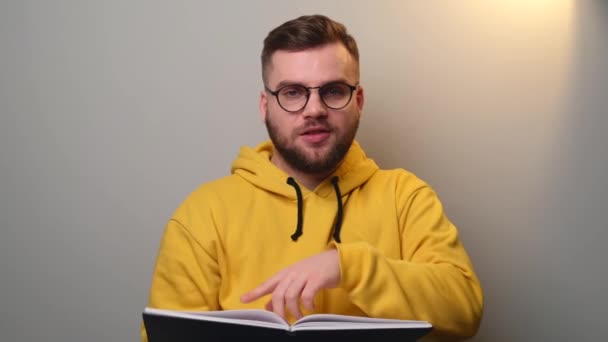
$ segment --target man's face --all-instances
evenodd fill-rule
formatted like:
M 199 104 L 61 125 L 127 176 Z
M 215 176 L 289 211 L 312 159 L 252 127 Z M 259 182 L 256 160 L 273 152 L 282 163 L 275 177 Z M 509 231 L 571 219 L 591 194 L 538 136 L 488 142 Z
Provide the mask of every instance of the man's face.
M 329 108 L 322 102 L 317 88 L 312 90 L 305 108 L 295 113 L 285 111 L 279 104 L 276 97 L 265 91 L 260 94 L 260 111 L 271 139 L 276 148 L 275 157 L 279 163 L 284 163 L 301 172 L 316 174 L 328 173 L 334 170 L 347 152 L 356 134 L 363 105 L 363 89 L 359 86 L 354 92 L 350 101 L 346 107 L 337 110 Z M 359 82 L 357 63 L 342 44 L 329 44 L 317 48 L 296 52 L 278 51 L 273 54 L 267 74 L 267 87 L 274 91 L 287 84 L 298 84 L 310 87 L 322 86 L 331 82 L 340 81 L 353 85 Z

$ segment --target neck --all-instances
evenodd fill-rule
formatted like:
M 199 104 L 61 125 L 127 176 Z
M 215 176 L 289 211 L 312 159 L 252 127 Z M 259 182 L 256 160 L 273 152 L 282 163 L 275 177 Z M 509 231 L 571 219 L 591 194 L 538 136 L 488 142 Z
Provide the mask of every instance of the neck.
M 310 190 L 314 190 L 321 182 L 332 174 L 335 170 L 335 168 L 329 171 L 321 173 L 309 173 L 303 172 L 292 167 L 276 153 L 271 156 L 271 162 L 293 178 L 299 183 L 303 185 Z

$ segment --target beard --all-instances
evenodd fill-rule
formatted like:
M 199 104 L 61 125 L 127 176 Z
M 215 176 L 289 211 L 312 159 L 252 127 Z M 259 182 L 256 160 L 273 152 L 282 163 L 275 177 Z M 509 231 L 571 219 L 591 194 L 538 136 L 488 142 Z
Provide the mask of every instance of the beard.
M 337 131 L 327 123 L 326 119 L 314 119 L 308 124 L 314 124 L 329 128 L 336 136 L 336 142 L 325 152 L 317 152 L 309 153 L 303 148 L 289 142 L 289 138 L 281 134 L 278 127 L 271 121 L 269 113 L 267 113 L 265 123 L 269 136 L 276 150 L 287 163 L 293 168 L 304 173 L 316 174 L 329 173 L 336 169 L 338 165 L 346 155 L 355 137 L 359 124 L 359 117 L 351 126 L 346 127 L 345 131 Z

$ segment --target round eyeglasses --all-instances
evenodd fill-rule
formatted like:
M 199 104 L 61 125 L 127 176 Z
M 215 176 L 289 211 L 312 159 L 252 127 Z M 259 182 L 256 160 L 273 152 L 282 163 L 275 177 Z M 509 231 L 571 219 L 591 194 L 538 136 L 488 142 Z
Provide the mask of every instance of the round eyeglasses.
M 274 92 L 267 87 L 264 87 L 268 92 L 277 98 L 277 101 L 281 108 L 288 112 L 298 112 L 304 109 L 308 102 L 311 94 L 311 89 L 318 89 L 320 99 L 326 107 L 336 110 L 346 107 L 350 102 L 354 91 L 358 85 L 351 85 L 344 82 L 333 82 L 321 86 L 313 87 L 308 87 L 297 84 L 283 86 Z

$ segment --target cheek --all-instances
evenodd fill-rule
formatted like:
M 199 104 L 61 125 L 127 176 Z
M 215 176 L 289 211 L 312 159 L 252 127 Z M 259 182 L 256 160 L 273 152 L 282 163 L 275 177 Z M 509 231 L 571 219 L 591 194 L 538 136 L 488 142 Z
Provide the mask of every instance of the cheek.
M 289 117 L 290 116 L 282 115 L 285 113 L 281 113 L 273 112 L 271 108 L 267 114 L 267 118 L 271 123 L 277 133 L 284 137 L 290 137 L 294 135 L 294 131 L 296 123 L 295 124 L 294 119 Z
M 338 116 L 336 116 L 333 122 L 329 122 L 333 124 L 335 128 L 341 131 L 344 131 L 348 129 L 354 125 L 359 115 L 358 112 L 354 111 L 348 111 L 350 112 L 345 112 Z

